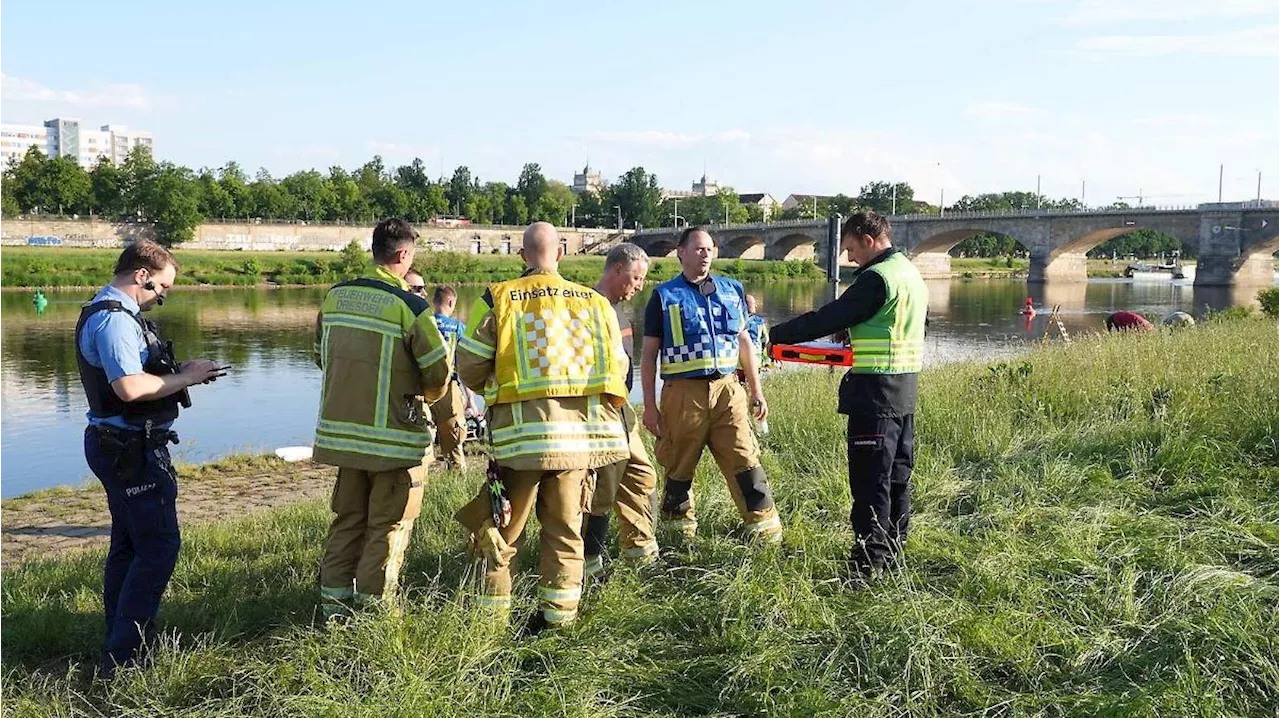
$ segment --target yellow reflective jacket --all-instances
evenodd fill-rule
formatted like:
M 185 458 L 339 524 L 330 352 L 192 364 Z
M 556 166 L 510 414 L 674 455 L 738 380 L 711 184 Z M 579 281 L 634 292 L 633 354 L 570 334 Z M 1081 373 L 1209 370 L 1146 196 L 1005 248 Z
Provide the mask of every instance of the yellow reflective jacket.
M 406 282 L 378 266 L 357 279 L 335 285 L 326 295 L 317 321 L 315 355 L 324 376 L 313 458 L 316 462 L 371 471 L 385 471 L 421 464 L 433 441 L 420 395 L 433 402 L 443 395 L 452 370 L 448 349 L 426 301 L 408 292 Z
M 474 304 L 467 329 L 457 349 L 458 374 L 464 383 L 485 395 L 494 457 L 501 466 L 518 470 L 596 468 L 624 459 L 630 454 L 619 408 L 626 400 L 626 359 L 615 314 L 606 299 L 593 290 L 567 281 L 554 271 L 536 270 L 512 281 L 495 284 Z

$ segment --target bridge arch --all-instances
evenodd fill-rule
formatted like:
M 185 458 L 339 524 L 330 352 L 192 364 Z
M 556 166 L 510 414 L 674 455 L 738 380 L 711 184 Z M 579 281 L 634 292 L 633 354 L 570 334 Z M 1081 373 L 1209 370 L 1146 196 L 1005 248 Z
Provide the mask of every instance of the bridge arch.
M 674 255 L 677 245 L 675 237 L 663 236 L 649 238 L 645 238 L 641 241 L 637 243 L 646 253 L 650 257 L 668 257 Z
M 764 259 L 765 255 L 765 241 L 763 237 L 753 234 L 747 234 L 730 237 L 722 240 L 718 255 L 723 258 Z
M 776 260 L 807 260 L 812 261 L 816 256 L 816 249 L 819 243 L 816 238 L 804 233 L 794 233 L 783 236 L 768 246 L 765 253 L 765 258 Z
M 913 256 L 928 254 L 949 254 L 954 247 L 967 240 L 983 234 L 989 234 L 1009 238 L 1026 251 L 1030 251 L 1029 243 L 1015 235 L 984 228 L 963 228 L 940 232 L 929 236 L 912 246 L 909 250 Z

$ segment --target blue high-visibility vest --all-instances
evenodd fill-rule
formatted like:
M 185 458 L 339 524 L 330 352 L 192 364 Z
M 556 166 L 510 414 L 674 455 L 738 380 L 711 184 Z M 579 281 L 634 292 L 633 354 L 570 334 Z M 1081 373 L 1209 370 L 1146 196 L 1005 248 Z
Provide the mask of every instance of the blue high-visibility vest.
M 691 283 L 681 274 L 655 288 L 663 310 L 663 341 L 659 356 L 660 373 L 664 380 L 694 378 L 734 373 L 739 360 L 739 334 L 745 325 L 745 294 L 741 284 L 733 279 L 715 276 L 705 282 L 707 293 Z

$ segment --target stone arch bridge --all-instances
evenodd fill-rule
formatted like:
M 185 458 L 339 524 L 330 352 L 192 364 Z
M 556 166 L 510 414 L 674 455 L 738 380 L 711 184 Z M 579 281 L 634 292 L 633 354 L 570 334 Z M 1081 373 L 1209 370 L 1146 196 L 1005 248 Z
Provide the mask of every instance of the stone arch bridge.
M 905 250 L 925 276 L 950 276 L 950 249 L 965 239 L 987 232 L 1010 237 L 1027 250 L 1030 258 L 1028 281 L 1084 281 L 1087 277 L 1086 253 L 1106 240 L 1144 228 L 1163 232 L 1198 247 L 1196 285 L 1221 285 L 1269 283 L 1274 277 L 1271 256 L 1278 248 L 1279 202 L 1207 203 L 1194 208 L 1069 211 L 1032 210 L 1007 212 L 950 213 L 943 215 L 908 215 L 891 217 L 895 245 Z M 826 220 L 801 220 L 780 222 L 709 226 L 722 258 L 820 261 L 826 250 Z M 631 239 L 653 257 L 673 254 L 679 231 L 669 228 L 639 230 Z

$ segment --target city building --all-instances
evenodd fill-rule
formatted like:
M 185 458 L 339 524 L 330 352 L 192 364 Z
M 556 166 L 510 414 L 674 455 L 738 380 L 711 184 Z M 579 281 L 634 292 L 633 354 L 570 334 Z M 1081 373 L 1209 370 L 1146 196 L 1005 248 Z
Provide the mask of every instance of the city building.
M 602 178 L 601 173 L 592 171 L 588 163 L 583 169 L 582 173 L 575 173 L 573 181 L 572 190 L 575 194 L 581 194 L 585 192 L 592 192 L 598 194 L 607 186 Z
M 779 204 L 769 193 L 753 193 L 751 194 L 739 194 L 738 199 L 740 204 L 746 206 L 755 206 L 760 208 L 763 217 L 766 221 L 774 212 L 778 211 Z
M 701 178 L 701 179 L 692 183 L 690 191 L 662 189 L 662 200 L 673 198 L 681 199 L 691 197 L 701 197 L 712 196 L 718 193 L 721 188 L 718 182 L 712 180 L 708 180 L 705 174 Z
M 49 157 L 71 156 L 83 167 L 90 169 L 103 157 L 109 158 L 117 165 L 121 164 L 133 148 L 141 146 L 153 148 L 153 139 L 149 132 L 132 130 L 120 125 L 105 125 L 96 131 L 83 126 L 80 120 L 72 118 L 53 118 L 42 125 L 0 124 L 0 160 L 7 168 L 9 161 L 20 161 L 30 147 L 37 147 Z
M 830 196 L 799 194 L 791 194 L 782 202 L 781 207 L 784 211 L 792 209 L 801 203 L 811 205 L 816 201 L 823 204 L 833 198 Z

